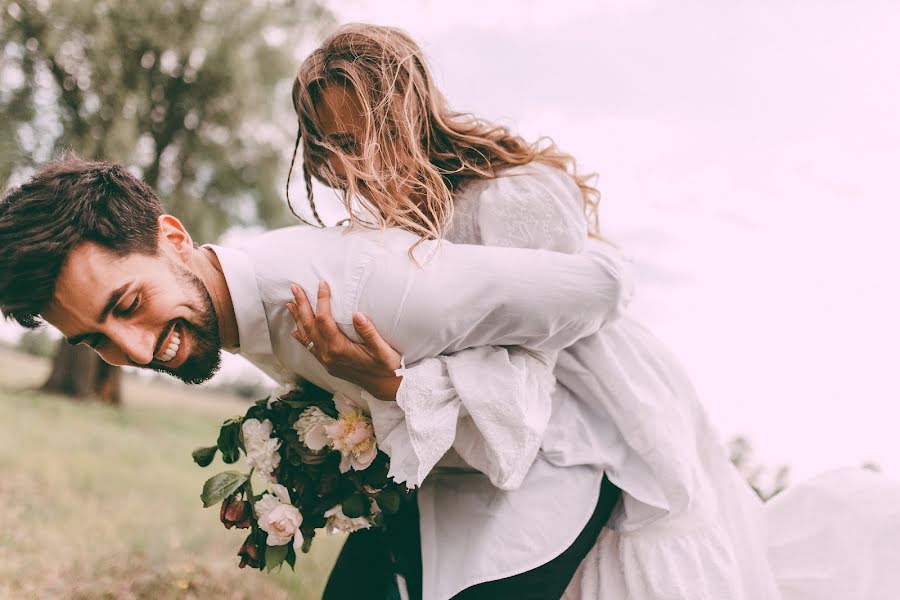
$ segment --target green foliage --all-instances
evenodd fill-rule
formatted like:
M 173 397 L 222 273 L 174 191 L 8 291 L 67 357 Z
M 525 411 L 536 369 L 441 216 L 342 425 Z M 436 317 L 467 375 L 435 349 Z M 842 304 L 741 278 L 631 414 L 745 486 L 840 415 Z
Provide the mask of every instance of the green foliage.
M 203 467 L 209 466 L 213 460 L 218 449 L 217 445 L 212 447 L 198 448 L 192 452 L 192 457 L 195 463 L 200 466 Z
M 223 461 L 227 464 L 234 464 L 240 457 L 240 436 L 243 417 L 235 417 L 224 422 L 221 428 L 217 441 L 217 447 L 222 453 Z
M 367 513 L 368 502 L 366 496 L 360 493 L 355 493 L 344 499 L 342 506 L 342 512 L 348 517 L 353 518 L 360 517 Z
M 30 355 L 46 358 L 51 358 L 55 354 L 58 342 L 52 338 L 45 328 L 29 330 L 24 333 L 19 340 L 18 345 L 18 349 Z
M 401 504 L 402 498 L 399 492 L 393 488 L 386 488 L 380 492 L 376 498 L 376 501 L 380 509 L 387 514 L 394 514 L 399 511 Z
M 227 497 L 235 493 L 249 478 L 248 474 L 235 471 L 226 471 L 213 476 L 204 483 L 201 498 L 204 507 L 209 507 L 219 503 Z
M 127 164 L 157 190 L 168 209 L 182 219 L 199 243 L 215 240 L 229 225 L 280 224 L 288 217 L 281 191 L 296 129 L 290 99 L 290 81 L 296 70 L 298 44 L 330 19 L 318 0 L 270 0 L 262 3 L 239 0 L 143 0 L 17 0 L 7 3 L 0 21 L 0 184 L 19 181 L 35 166 L 67 147 L 86 157 L 108 159 Z
M 266 546 L 265 555 L 265 567 L 268 573 L 277 567 L 287 558 L 288 552 L 289 544 L 277 546 Z

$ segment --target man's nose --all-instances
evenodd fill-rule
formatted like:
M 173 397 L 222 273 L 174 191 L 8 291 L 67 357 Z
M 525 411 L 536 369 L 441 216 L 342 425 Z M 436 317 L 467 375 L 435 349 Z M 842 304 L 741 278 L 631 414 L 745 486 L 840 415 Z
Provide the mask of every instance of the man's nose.
M 119 347 L 133 364 L 142 365 L 148 365 L 154 358 L 153 354 L 157 339 L 155 333 L 145 328 L 128 327 L 124 327 L 114 333 L 110 332 L 108 335 Z

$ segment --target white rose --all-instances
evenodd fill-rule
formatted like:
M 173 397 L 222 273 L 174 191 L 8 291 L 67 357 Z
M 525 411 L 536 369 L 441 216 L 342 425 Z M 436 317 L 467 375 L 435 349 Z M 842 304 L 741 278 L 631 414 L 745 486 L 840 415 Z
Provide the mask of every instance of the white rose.
M 309 407 L 300 416 L 293 427 L 297 432 L 299 440 L 310 449 L 316 451 L 320 450 L 330 443 L 324 427 L 336 421 L 327 415 L 317 407 Z
M 343 513 L 341 503 L 324 512 L 324 516 L 327 518 L 326 525 L 326 531 L 330 534 L 337 532 L 349 533 L 361 529 L 366 529 L 372 526 L 369 518 L 363 516 L 352 518 L 348 517 Z
M 261 444 L 265 443 L 266 440 L 270 439 L 273 426 L 271 422 L 267 419 L 260 421 L 257 419 L 246 419 L 242 424 L 242 430 L 245 446 L 248 449 L 257 447 Z
M 287 544 L 293 537 L 295 549 L 302 545 L 302 536 L 298 530 L 303 521 L 301 513 L 290 501 L 289 493 L 285 487 L 279 484 L 274 484 L 269 494 L 265 494 L 254 505 L 259 527 L 268 534 L 266 542 L 268 546 L 278 546 Z
M 242 425 L 242 431 L 247 462 L 250 467 L 255 469 L 263 480 L 272 481 L 271 474 L 280 463 L 280 456 L 277 452 L 281 444 L 280 440 L 271 438 L 272 424 L 268 419 L 261 421 L 254 419 L 246 419 Z

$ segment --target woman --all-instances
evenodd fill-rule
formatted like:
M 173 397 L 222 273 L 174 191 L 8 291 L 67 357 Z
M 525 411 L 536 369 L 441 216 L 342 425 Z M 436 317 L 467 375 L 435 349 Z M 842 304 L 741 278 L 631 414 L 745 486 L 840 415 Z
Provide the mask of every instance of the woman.
M 600 331 L 554 356 L 536 356 L 517 348 L 479 348 L 402 367 L 391 383 L 383 384 L 401 361 L 371 330 L 359 333 L 372 341 L 367 347 L 298 324 L 297 339 L 328 350 L 330 372 L 367 388 L 380 446 L 392 456 L 393 476 L 419 486 L 424 598 L 561 597 L 584 598 L 637 598 L 757 599 L 781 597 L 767 554 L 763 508 L 732 466 L 679 364 L 657 340 L 621 312 Z M 342 191 L 353 227 L 403 227 L 426 239 L 573 252 L 590 251 L 595 244 L 597 193 L 574 169 L 574 160 L 548 142 L 530 144 L 501 127 L 451 111 L 435 86 L 418 46 L 402 32 L 384 27 L 351 24 L 338 30 L 302 64 L 292 92 L 303 144 L 303 173 L 314 215 L 313 178 Z M 520 528 L 535 544 L 496 544 L 497 535 L 511 526 Z M 624 493 L 607 529 L 597 535 L 608 514 L 603 505 L 618 487 Z M 468 546 L 459 541 L 459 528 L 469 526 Z M 531 511 L 547 518 L 514 519 Z M 298 298 L 299 311 L 311 311 L 304 298 Z M 485 475 L 459 470 L 471 467 Z M 459 577 L 444 575 L 451 567 Z

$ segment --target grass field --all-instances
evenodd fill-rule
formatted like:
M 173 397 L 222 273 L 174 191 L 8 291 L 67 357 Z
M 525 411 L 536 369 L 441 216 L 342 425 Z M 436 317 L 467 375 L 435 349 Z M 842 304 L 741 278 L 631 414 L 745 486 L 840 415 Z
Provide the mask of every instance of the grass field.
M 270 574 L 238 569 L 236 552 L 247 532 L 225 529 L 218 523 L 218 508 L 203 509 L 199 497 L 203 481 L 224 465 L 218 460 L 205 470 L 194 465 L 189 454 L 194 447 L 214 443 L 218 425 L 223 419 L 243 412 L 247 406 L 235 398 L 214 397 L 212 393 L 130 377 L 124 383 L 125 406 L 119 409 L 75 402 L 30 391 L 42 381 L 50 365 L 38 359 L 0 348 L 0 599 L 160 599 L 319 598 L 324 581 L 343 539 L 318 535 L 312 552 L 298 559 L 296 574 L 287 569 Z

